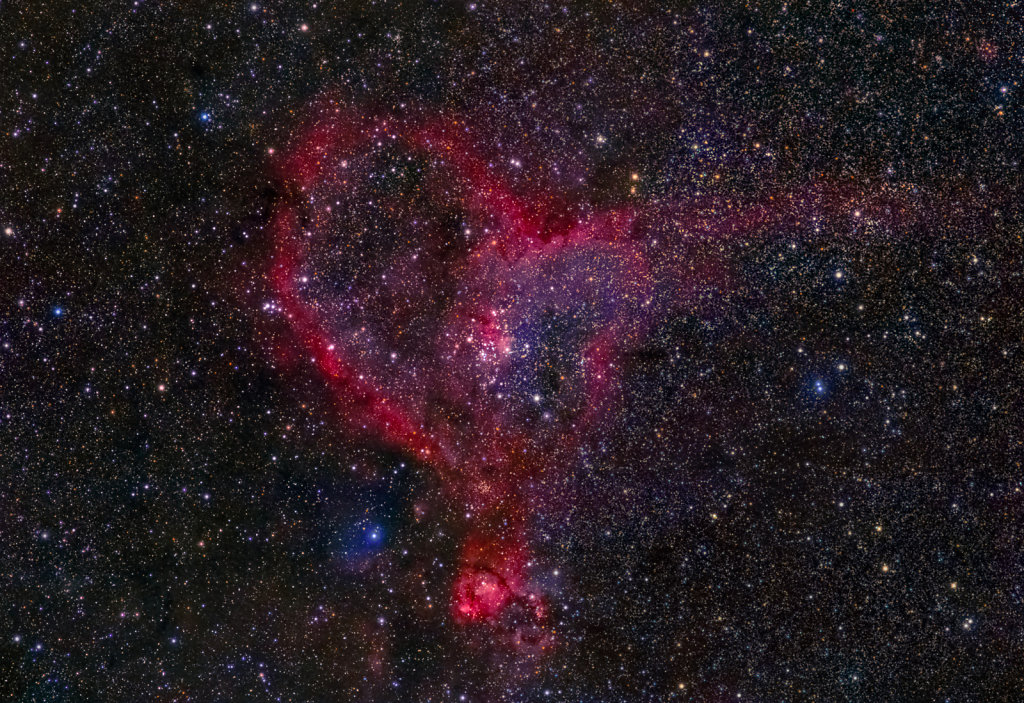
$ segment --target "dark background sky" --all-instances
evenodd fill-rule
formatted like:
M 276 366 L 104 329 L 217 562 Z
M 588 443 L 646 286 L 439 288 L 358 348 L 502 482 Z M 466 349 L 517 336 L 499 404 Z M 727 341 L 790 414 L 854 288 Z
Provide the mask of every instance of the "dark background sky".
M 1021 179 L 1024 28 L 1018 3 L 946 2 L 162 2 L 121 2 L 0 4 L 0 652 L 0 692 L 18 701 L 774 701 L 1012 701 L 1024 699 L 1024 562 Z M 556 535 L 541 551 L 565 573 L 555 588 L 559 643 L 542 657 L 529 657 L 452 623 L 446 608 L 463 523 L 429 470 L 399 451 L 383 449 L 337 422 L 313 367 L 281 361 L 289 330 L 266 311 L 271 216 L 283 189 L 269 150 L 286 151 L 306 122 L 311 102 L 328 92 L 351 105 L 386 112 L 406 103 L 465 117 L 500 155 L 521 135 L 525 158 L 581 175 L 566 197 L 597 204 L 627 200 L 628 173 L 640 173 L 640 201 L 727 197 L 753 203 L 823 184 L 850 200 L 901 202 L 890 221 L 860 224 L 836 216 L 819 232 L 758 232 L 747 245 L 719 250 L 736 281 L 706 313 L 657 319 L 652 340 L 623 377 L 621 415 L 570 472 L 567 497 L 537 510 L 535 533 Z

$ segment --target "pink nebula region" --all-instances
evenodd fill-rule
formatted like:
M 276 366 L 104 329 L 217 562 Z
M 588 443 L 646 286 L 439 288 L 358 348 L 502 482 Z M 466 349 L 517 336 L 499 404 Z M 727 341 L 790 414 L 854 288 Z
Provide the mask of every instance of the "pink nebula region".
M 275 251 L 269 280 L 295 338 L 330 391 L 345 430 L 407 453 L 434 470 L 468 523 L 459 562 L 452 576 L 450 611 L 455 623 L 486 626 L 522 645 L 545 648 L 557 642 L 556 626 L 531 543 L 531 521 L 536 506 L 557 504 L 557 485 L 590 441 L 615 425 L 621 407 L 623 359 L 642 344 L 656 321 L 711 305 L 731 283 L 725 244 L 771 226 L 794 222 L 818 205 L 819 197 L 770 197 L 746 203 L 708 196 L 683 202 L 647 202 L 624 193 L 620 205 L 599 207 L 573 198 L 542 177 L 524 173 L 490 140 L 458 116 L 368 113 L 326 101 L 314 110 L 289 149 L 275 157 L 285 191 L 273 219 Z

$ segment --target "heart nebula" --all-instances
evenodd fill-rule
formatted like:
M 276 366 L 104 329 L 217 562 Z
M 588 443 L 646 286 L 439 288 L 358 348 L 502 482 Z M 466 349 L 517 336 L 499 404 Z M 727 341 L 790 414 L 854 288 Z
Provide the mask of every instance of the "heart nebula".
M 365 114 L 327 103 L 318 109 L 291 149 L 278 161 L 285 192 L 274 216 L 275 254 L 269 280 L 294 335 L 325 380 L 346 428 L 412 455 L 437 472 L 469 526 L 452 580 L 451 615 L 459 624 L 482 624 L 522 645 L 546 647 L 554 641 L 554 621 L 531 546 L 531 515 L 579 460 L 580 451 L 614 421 L 620 404 L 624 355 L 642 346 L 654 323 L 676 310 L 689 311 L 713 294 L 726 278 L 721 255 L 688 248 L 747 232 L 777 218 L 775 204 L 743 207 L 709 198 L 692 207 L 629 204 L 604 209 L 551 192 L 552 188 L 490 161 L 467 125 L 457 118 Z

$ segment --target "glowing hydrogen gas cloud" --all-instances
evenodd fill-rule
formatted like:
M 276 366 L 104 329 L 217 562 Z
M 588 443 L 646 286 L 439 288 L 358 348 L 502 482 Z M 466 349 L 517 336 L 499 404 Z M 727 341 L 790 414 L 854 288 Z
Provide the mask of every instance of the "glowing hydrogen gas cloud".
M 807 193 L 743 203 L 716 197 L 600 208 L 574 201 L 537 181 L 514 176 L 506 161 L 488 159 L 484 143 L 465 121 L 451 115 L 381 114 L 356 111 L 327 100 L 316 108 L 291 149 L 275 157 L 285 192 L 274 216 L 275 248 L 270 278 L 283 313 L 335 398 L 339 416 L 349 429 L 407 452 L 436 470 L 471 522 L 452 585 L 451 614 L 459 624 L 482 623 L 524 645 L 548 646 L 554 639 L 548 600 L 536 578 L 530 540 L 530 511 L 541 493 L 578 460 L 580 448 L 616 418 L 624 356 L 641 345 L 656 321 L 674 313 L 690 314 L 730 281 L 725 242 L 772 228 L 792 225 L 842 203 L 842 197 Z

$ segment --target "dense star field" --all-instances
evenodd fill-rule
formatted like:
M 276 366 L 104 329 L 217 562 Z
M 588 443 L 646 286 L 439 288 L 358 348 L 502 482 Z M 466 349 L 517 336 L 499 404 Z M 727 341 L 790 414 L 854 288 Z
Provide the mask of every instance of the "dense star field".
M 164 2 L 0 3 L 0 694 L 12 701 L 721 702 L 726 701 L 1024 701 L 1024 112 L 1024 12 L 1018 2 L 493 2 Z

